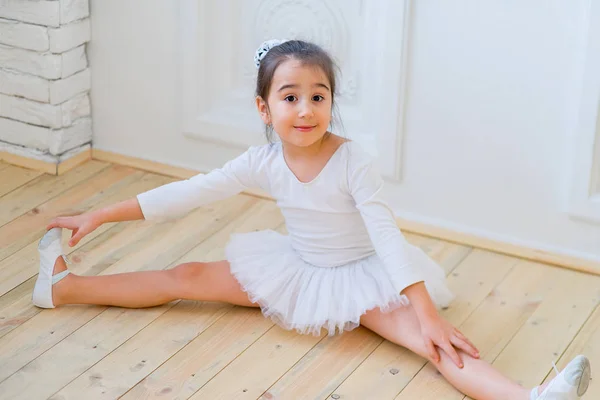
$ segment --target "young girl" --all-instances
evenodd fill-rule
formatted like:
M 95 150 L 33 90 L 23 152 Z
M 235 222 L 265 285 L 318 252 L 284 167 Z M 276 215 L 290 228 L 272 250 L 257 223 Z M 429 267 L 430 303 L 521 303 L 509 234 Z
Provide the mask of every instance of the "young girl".
M 256 307 L 282 327 L 304 333 L 320 334 L 323 328 L 332 335 L 363 326 L 431 361 L 456 388 L 474 399 L 577 399 L 588 387 L 590 366 L 586 357 L 578 356 L 546 386 L 527 390 L 506 378 L 479 357 L 478 350 L 460 331 L 439 316 L 437 308 L 447 306 L 453 297 L 446 286 L 444 271 L 418 248 L 407 243 L 398 228 L 393 214 L 382 195 L 383 181 L 369 157 L 353 142 L 329 132 L 336 91 L 334 64 L 329 55 L 316 45 L 302 41 L 267 41 L 257 50 L 255 61 L 258 68 L 256 106 L 269 134 L 275 131 L 280 141 L 253 147 L 221 168 L 204 175 L 162 186 L 110 207 L 77 216 L 56 218 L 48 226 L 49 230 L 40 242 L 40 271 L 33 293 L 33 304 L 46 309 L 65 304 L 93 304 L 126 307 L 151 307 L 179 299 L 226 302 L 238 305 Z M 259 187 L 273 195 L 284 216 L 289 234 L 285 236 L 271 230 L 233 235 L 226 248 L 226 261 L 207 263 L 186 263 L 169 270 L 86 277 L 68 273 L 61 247 L 61 227 L 72 230 L 71 247 L 103 223 L 141 219 L 154 220 L 179 217 L 202 205 L 234 195 L 249 187 Z

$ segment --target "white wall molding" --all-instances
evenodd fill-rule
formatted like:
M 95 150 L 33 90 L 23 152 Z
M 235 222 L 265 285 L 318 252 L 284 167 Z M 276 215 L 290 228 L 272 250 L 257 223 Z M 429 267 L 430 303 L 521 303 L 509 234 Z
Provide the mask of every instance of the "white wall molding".
M 586 38 L 587 43 L 585 50 L 579 105 L 573 137 L 574 137 L 569 210 L 571 215 L 592 222 L 600 223 L 600 84 L 600 5 L 595 2 L 590 2 L 588 10 L 589 14 Z
M 366 8 L 366 31 L 372 33 L 361 46 L 365 48 L 371 47 L 371 54 L 367 55 L 365 62 L 373 65 L 370 71 L 370 92 L 364 93 L 364 103 L 360 106 L 368 111 L 365 117 L 365 130 L 369 129 L 370 123 L 375 130 L 377 148 L 372 153 L 378 156 L 382 172 L 386 177 L 399 182 L 402 176 L 402 158 L 404 147 L 404 136 L 405 108 L 407 96 L 407 84 L 408 74 L 407 68 L 409 53 L 412 0 L 401 0 L 403 1 L 370 2 L 371 7 Z M 390 52 L 390 47 L 398 50 Z M 379 120 L 373 124 L 373 119 Z
M 194 1 L 186 1 L 181 4 L 181 27 L 182 61 L 181 65 L 182 75 L 182 127 L 184 136 L 195 139 L 208 141 L 224 145 L 242 148 L 252 145 L 254 141 L 247 139 L 253 136 L 249 126 L 259 127 L 258 121 L 249 122 L 252 118 L 250 107 L 251 103 L 243 104 L 240 98 L 235 99 L 235 91 L 230 78 L 215 83 L 220 77 L 230 77 L 228 64 L 234 62 L 234 50 L 229 43 L 231 23 L 224 27 L 219 43 L 210 43 L 208 32 L 216 11 L 231 7 L 231 1 L 219 2 L 220 6 Z M 212 64 L 224 69 L 218 74 Z M 233 20 L 233 16 L 223 21 Z
M 182 127 L 184 136 L 242 149 L 262 141 L 262 124 L 256 112 L 253 99 L 255 73 L 252 60 L 255 49 L 263 40 L 270 38 L 300 38 L 313 41 L 330 51 L 340 66 L 338 106 L 346 135 L 364 145 L 380 162 L 382 171 L 387 177 L 397 180 L 401 177 L 407 51 L 409 34 L 410 0 L 373 2 L 329 0 L 248 1 L 239 6 L 233 0 L 225 0 L 218 3 L 188 1 L 183 3 L 181 8 L 182 80 Z M 214 40 L 214 25 L 210 22 L 218 20 L 226 26 L 219 26 L 219 40 Z M 389 47 L 399 51 L 390 52 Z

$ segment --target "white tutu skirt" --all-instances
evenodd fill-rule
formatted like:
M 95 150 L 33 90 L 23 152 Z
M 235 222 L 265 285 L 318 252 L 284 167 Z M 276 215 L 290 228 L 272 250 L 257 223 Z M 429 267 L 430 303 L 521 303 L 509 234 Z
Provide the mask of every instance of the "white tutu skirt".
M 232 273 L 252 301 L 259 304 L 263 314 L 285 329 L 298 331 L 303 334 L 320 335 L 323 328 L 331 335 L 356 328 L 360 323 L 360 316 L 377 307 L 386 312 L 409 304 L 408 298 L 395 291 L 391 275 L 376 254 L 338 267 L 321 267 L 310 264 L 301 259 L 291 245 L 289 237 L 270 230 L 233 235 L 225 250 Z M 447 307 L 454 297 L 446 286 L 444 270 L 417 247 L 409 244 L 410 257 L 425 270 L 425 285 L 437 308 Z

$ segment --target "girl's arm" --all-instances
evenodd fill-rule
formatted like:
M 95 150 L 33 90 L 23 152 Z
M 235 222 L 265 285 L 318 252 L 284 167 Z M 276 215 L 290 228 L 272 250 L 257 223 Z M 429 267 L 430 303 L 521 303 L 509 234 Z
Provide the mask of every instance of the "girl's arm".
M 383 197 L 383 180 L 371 161 L 367 156 L 357 153 L 355 159 L 351 160 L 348 175 L 348 183 L 350 191 L 362 216 L 374 246 L 397 290 L 408 298 L 420 322 L 422 336 L 432 361 L 438 362 L 440 358 L 436 346 L 445 351 L 458 367 L 462 367 L 462 362 L 456 350 L 460 348 L 474 357 L 478 357 L 477 349 L 455 327 L 439 316 L 437 309 L 426 288 L 424 281 L 426 275 L 424 262 L 434 262 L 425 257 L 421 258 L 417 253 L 413 252 L 397 225 L 392 211 Z M 433 279 L 446 279 L 443 274 Z M 428 268 L 435 274 L 436 268 Z
M 423 282 L 419 282 L 405 288 L 402 292 L 402 294 L 406 295 L 413 307 L 420 321 L 437 317 L 438 315 L 437 309 L 430 296 Z
M 72 231 L 72 237 L 69 242 L 69 246 L 75 246 L 82 238 L 96 229 L 104 223 L 136 220 L 145 219 L 136 197 L 128 200 L 91 212 L 73 216 L 67 216 L 54 218 L 47 227 L 48 230 L 54 228 L 65 228 Z
M 99 221 L 100 225 L 104 223 L 139 220 L 145 219 L 137 198 L 132 198 L 92 212 L 91 213 L 93 218 Z
M 187 180 L 173 182 L 139 194 L 134 198 L 91 212 L 75 216 L 54 218 L 46 228 L 50 229 L 58 227 L 72 230 L 72 237 L 68 244 L 73 247 L 86 235 L 105 223 L 145 219 L 146 220 L 168 219 L 182 216 L 194 209 L 201 206 L 230 196 L 240 192 L 245 188 L 255 184 L 253 171 L 261 161 L 260 152 L 266 149 L 255 147 L 250 149 L 241 155 L 225 164 L 222 168 L 214 170 L 205 175 L 199 174 Z
M 197 208 L 232 196 L 250 187 L 260 187 L 256 178 L 258 170 L 262 170 L 262 165 L 266 152 L 268 156 L 269 147 L 264 146 L 251 148 L 236 158 L 228 162 L 221 168 L 215 169 L 206 174 L 199 174 L 188 179 L 170 183 L 137 195 L 138 202 L 145 219 L 149 221 L 167 220 L 182 217 Z
M 427 348 L 430 358 L 436 363 L 440 361 L 440 356 L 436 348 L 436 346 L 443 350 L 454 362 L 459 368 L 463 368 L 463 362 L 461 358 L 458 354 L 457 349 L 461 349 L 475 358 L 479 358 L 479 353 L 477 349 L 460 331 L 447 321 L 439 316 L 437 310 L 430 297 L 423 282 L 419 282 L 404 289 L 402 293 L 407 296 L 416 313 L 420 323 L 422 337 Z

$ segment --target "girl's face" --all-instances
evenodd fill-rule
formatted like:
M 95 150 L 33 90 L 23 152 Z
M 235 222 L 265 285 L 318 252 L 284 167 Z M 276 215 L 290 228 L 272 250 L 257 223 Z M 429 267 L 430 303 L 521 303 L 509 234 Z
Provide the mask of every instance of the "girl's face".
M 300 147 L 307 147 L 319 141 L 326 133 L 331 120 L 332 110 L 332 96 L 328 79 L 320 68 L 312 66 L 306 66 L 294 59 L 283 62 L 276 70 L 272 80 L 267 103 L 259 96 L 256 101 L 259 112 L 264 123 L 271 124 L 283 143 Z

